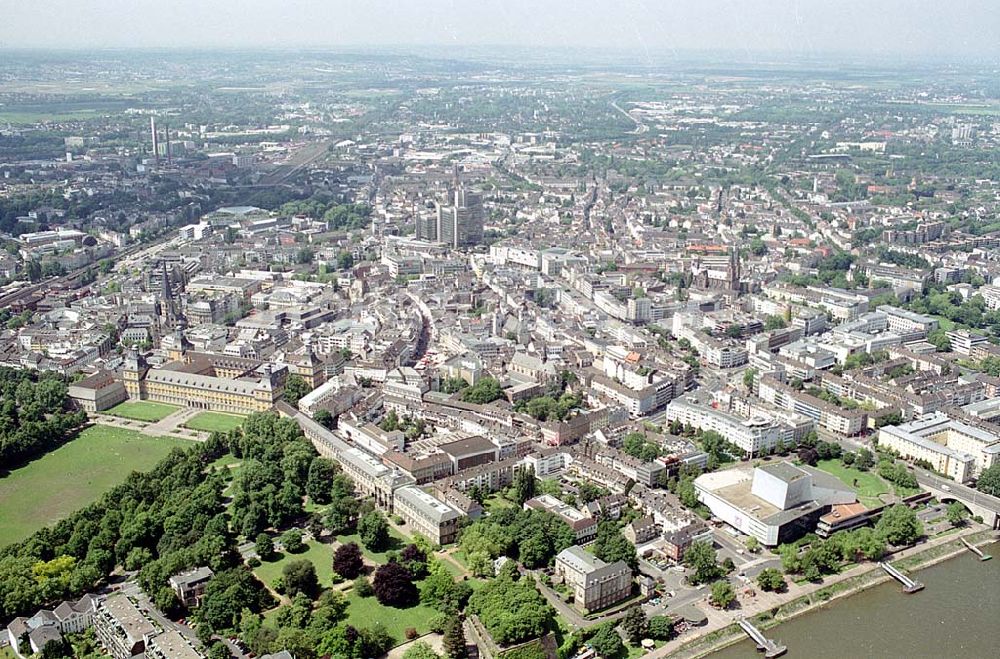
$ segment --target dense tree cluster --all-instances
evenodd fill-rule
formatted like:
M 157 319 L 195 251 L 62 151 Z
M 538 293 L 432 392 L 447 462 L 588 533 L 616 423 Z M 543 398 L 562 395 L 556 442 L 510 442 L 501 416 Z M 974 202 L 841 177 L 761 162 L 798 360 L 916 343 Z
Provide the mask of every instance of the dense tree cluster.
M 361 504 L 355 493 L 353 481 L 343 473 L 337 473 L 330 484 L 330 505 L 328 506 L 324 523 L 329 530 L 336 534 L 349 533 L 355 529 L 361 508 Z
M 890 545 L 898 546 L 912 544 L 923 535 L 923 527 L 914 510 L 904 505 L 897 504 L 888 508 L 883 512 L 875 526 L 875 534 Z
M 597 536 L 592 549 L 594 555 L 604 561 L 610 563 L 620 560 L 626 563 L 634 573 L 638 567 L 638 559 L 635 547 L 621 532 L 617 524 L 610 520 L 602 520 L 598 526 Z
M 270 413 L 250 415 L 242 427 L 224 435 L 214 434 L 205 443 L 185 450 L 175 449 L 148 473 L 134 473 L 95 502 L 60 522 L 0 551 L 0 619 L 31 612 L 46 604 L 92 590 L 119 565 L 139 570 L 139 584 L 159 602 L 172 607 L 164 591 L 169 576 L 196 566 L 207 565 L 216 573 L 196 616 L 211 629 L 231 628 L 245 607 L 256 612 L 271 605 L 271 597 L 251 573 L 240 565 L 233 529 L 252 539 L 269 526 L 280 527 L 302 515 L 302 497 L 312 462 L 318 457 L 295 423 Z M 233 500 L 228 512 L 222 492 L 227 482 L 221 471 L 209 471 L 208 466 L 228 450 L 243 460 L 243 467 L 233 483 Z M 262 541 L 259 548 L 266 551 L 268 542 Z M 39 570 L 48 576 L 38 579 Z
M 904 464 L 895 462 L 891 457 L 881 458 L 878 464 L 877 471 L 881 477 L 899 487 L 908 488 L 916 488 L 918 484 L 915 476 Z
M 297 407 L 299 400 L 311 391 L 309 384 L 298 374 L 291 374 L 286 381 L 283 395 L 285 401 L 289 403 L 292 407 Z
M 325 221 L 330 230 L 337 230 L 344 229 L 353 230 L 363 228 L 369 224 L 371 209 L 365 204 L 341 204 L 330 199 L 325 195 L 314 195 L 308 199 L 296 201 L 290 201 L 281 205 L 278 212 L 283 215 L 304 215 Z
M 446 614 L 455 615 L 463 609 L 472 591 L 468 583 L 464 581 L 456 581 L 445 567 L 438 561 L 433 561 L 429 566 L 429 574 L 423 582 L 420 595 L 420 602 Z
M 249 646 L 253 652 L 259 655 L 287 650 L 298 659 L 314 659 L 326 655 L 346 659 L 361 659 L 384 654 L 393 644 L 393 640 L 382 626 L 376 623 L 367 628 L 359 628 L 345 624 L 347 601 L 342 593 L 328 590 L 322 593 L 315 604 L 305 595 L 294 596 L 291 604 L 283 606 L 265 622 L 261 617 L 247 610 L 242 611 L 237 628 L 240 636 Z
M 528 568 L 537 568 L 547 565 L 557 553 L 575 543 L 575 535 L 572 529 L 558 517 L 546 511 L 506 508 L 477 521 L 462 532 L 460 544 L 468 559 L 470 571 L 479 576 L 488 576 L 492 574 L 492 560 L 502 555 L 517 559 Z
M 780 571 L 774 568 L 765 568 L 758 574 L 757 581 L 760 588 L 765 591 L 776 592 L 783 592 L 786 588 L 786 583 L 783 576 Z
M 526 401 L 520 401 L 514 406 L 516 410 L 526 413 L 539 421 L 555 420 L 564 421 L 573 410 L 583 406 L 583 396 L 578 393 L 565 392 L 557 397 L 550 395 L 538 396 Z
M 478 382 L 473 386 L 463 389 L 460 395 L 460 399 L 465 402 L 477 404 L 486 404 L 502 398 L 503 394 L 502 388 L 500 384 L 496 379 L 489 377 L 485 377 Z
M 270 527 L 277 529 L 286 527 L 293 521 L 303 516 L 303 500 L 312 464 L 318 458 L 315 449 L 303 435 L 297 424 L 291 419 L 279 418 L 275 413 L 252 415 L 246 419 L 242 428 L 228 433 L 227 441 L 230 452 L 235 456 L 242 459 L 243 463 L 233 482 L 233 499 L 230 511 L 234 530 L 249 538 L 254 538 L 262 531 Z
M 810 580 L 818 580 L 822 575 L 836 573 L 844 562 L 876 561 L 881 559 L 887 548 L 885 529 L 875 529 L 864 527 L 850 531 L 843 531 L 834 534 L 824 541 L 811 534 L 804 537 L 795 543 L 780 546 L 778 551 L 782 560 L 782 567 L 787 574 L 799 574 Z M 802 547 L 808 547 L 803 553 Z
M 515 580 L 505 573 L 487 583 L 470 597 L 467 609 L 470 613 L 476 614 L 495 640 L 502 645 L 512 644 L 539 637 L 554 627 L 554 611 L 538 590 L 531 579 L 525 578 Z
M 643 434 L 636 432 L 631 432 L 626 435 L 623 441 L 622 449 L 625 453 L 645 462 L 650 462 L 660 455 L 662 451 L 660 446 L 652 442 L 647 441 Z
M 68 411 L 67 384 L 56 374 L 44 374 L 40 376 L 37 372 L 3 367 L 0 372 L 0 464 L 9 468 L 55 448 L 71 436 L 72 431 L 86 422 L 86 414 L 81 411 Z

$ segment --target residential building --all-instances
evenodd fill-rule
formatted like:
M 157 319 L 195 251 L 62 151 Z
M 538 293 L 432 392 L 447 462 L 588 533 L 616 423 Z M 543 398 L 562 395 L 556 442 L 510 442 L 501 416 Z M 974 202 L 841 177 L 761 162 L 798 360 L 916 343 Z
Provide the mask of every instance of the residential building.
M 94 619 L 94 625 L 97 638 L 106 651 L 115 659 L 127 659 L 144 653 L 150 639 L 160 631 L 139 609 L 131 599 L 122 593 L 117 593 L 108 597 L 99 607 Z
M 168 580 L 168 584 L 174 591 L 180 601 L 189 609 L 199 605 L 206 586 L 215 574 L 207 565 L 171 576 Z
M 1000 437 L 996 434 L 950 418 L 945 413 L 935 412 L 897 426 L 889 426 L 879 429 L 879 446 L 897 451 L 905 459 L 928 461 L 934 470 L 951 478 L 960 483 L 964 483 L 978 476 L 984 470 L 1000 462 Z

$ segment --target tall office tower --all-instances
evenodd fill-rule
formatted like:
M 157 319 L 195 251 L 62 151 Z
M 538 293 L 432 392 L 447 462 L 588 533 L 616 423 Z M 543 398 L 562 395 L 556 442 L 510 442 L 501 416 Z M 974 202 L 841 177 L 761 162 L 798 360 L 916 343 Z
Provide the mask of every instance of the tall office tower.
M 157 130 L 155 117 L 150 116 L 150 127 L 152 139 L 152 149 L 155 162 L 158 163 L 159 161 L 158 135 Z
M 455 212 L 456 236 L 455 240 L 456 246 L 477 245 L 483 241 L 484 212 L 481 195 L 471 191 L 460 185 L 455 194 Z
M 484 212 L 481 195 L 466 188 L 460 179 L 457 164 L 454 170 L 454 191 L 452 197 L 453 205 L 449 206 L 438 204 L 436 223 L 437 241 L 457 248 L 479 244 L 483 241 Z
M 426 215 L 428 214 L 417 215 L 416 224 L 416 233 L 418 239 L 434 242 L 438 242 L 438 226 L 437 213 L 433 215 Z

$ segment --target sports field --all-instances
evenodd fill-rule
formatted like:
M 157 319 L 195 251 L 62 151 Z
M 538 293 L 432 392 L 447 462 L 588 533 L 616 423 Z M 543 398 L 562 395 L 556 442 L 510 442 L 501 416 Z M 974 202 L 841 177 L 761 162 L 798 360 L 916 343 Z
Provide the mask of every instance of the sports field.
M 150 437 L 128 429 L 96 425 L 83 430 L 79 436 L 47 454 L 7 474 L 0 477 L 0 547 L 23 539 L 39 529 L 66 517 L 78 509 L 96 500 L 106 491 L 123 481 L 130 472 L 150 469 L 173 448 L 193 446 L 192 441 L 183 439 Z

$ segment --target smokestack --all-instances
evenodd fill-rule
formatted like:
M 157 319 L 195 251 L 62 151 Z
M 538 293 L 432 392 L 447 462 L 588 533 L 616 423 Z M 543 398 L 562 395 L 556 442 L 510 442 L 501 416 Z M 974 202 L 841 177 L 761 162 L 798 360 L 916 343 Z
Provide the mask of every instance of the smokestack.
M 150 127 L 152 139 L 152 147 L 154 156 L 154 160 L 158 165 L 158 138 L 155 117 L 150 117 Z

